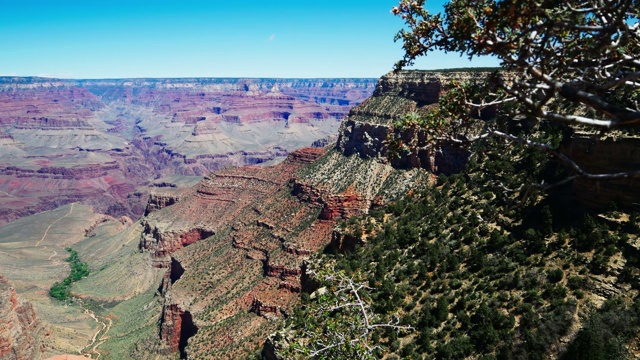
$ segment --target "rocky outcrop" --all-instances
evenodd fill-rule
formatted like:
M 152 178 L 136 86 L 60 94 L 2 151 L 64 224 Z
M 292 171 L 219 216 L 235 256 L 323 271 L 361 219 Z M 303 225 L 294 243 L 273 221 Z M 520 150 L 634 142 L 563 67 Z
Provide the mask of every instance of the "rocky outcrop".
M 43 339 L 49 336 L 49 331 L 38 320 L 32 305 L 28 302 L 22 301 L 18 299 L 14 288 L 0 274 L 0 325 L 0 359 L 11 359 L 26 360 L 39 358 L 42 354 L 44 350 Z
M 160 210 L 166 207 L 174 204 L 179 201 L 180 201 L 180 197 L 174 194 L 170 193 L 151 193 L 148 200 L 144 215 L 146 216 L 155 211 Z
M 279 316 L 286 315 L 286 311 L 283 310 L 280 306 L 267 304 L 260 300 L 256 298 L 254 298 L 251 305 L 250 311 L 258 315 L 258 316 L 262 316 L 268 318 L 278 317 Z
M 178 304 L 172 304 L 164 306 L 160 322 L 160 337 L 164 344 L 166 344 L 171 351 L 180 353 L 180 358 L 185 359 L 187 358 L 186 346 L 187 346 L 189 338 L 197 334 L 199 328 L 193 323 L 193 318 L 190 312 L 182 310 Z
M 291 183 L 292 187 L 292 194 L 296 196 L 302 201 L 309 203 L 313 206 L 322 208 L 319 218 L 323 220 L 346 219 L 353 216 L 365 213 L 370 209 L 372 201 L 357 193 L 353 187 L 348 187 L 342 194 L 332 194 L 325 189 L 314 186 L 308 183 L 304 183 L 294 178 Z
M 302 182 L 297 179 L 292 179 L 291 182 L 292 191 L 292 195 L 297 196 L 300 200 L 321 208 L 324 206 L 323 196 L 326 196 L 325 191 L 321 188 L 315 187 L 311 184 L 306 182 Z
M 335 195 L 328 195 L 324 201 L 324 206 L 320 215 L 320 219 L 326 220 L 341 219 L 347 219 L 351 217 L 365 213 L 369 210 L 371 204 L 371 200 L 365 199 L 362 195 L 358 194 L 353 187 L 348 187 L 344 193 Z
M 319 147 L 315 148 L 311 147 L 311 148 L 307 147 L 291 153 L 288 157 L 287 161 L 295 163 L 306 164 L 311 163 L 318 159 L 322 155 L 324 154 L 325 150 Z
M 185 271 L 180 261 L 173 257 L 170 257 L 170 259 L 167 270 L 164 275 L 161 283 L 158 289 L 158 292 L 160 296 L 164 297 L 173 284 L 181 278 Z
M 278 265 L 270 263 L 267 258 L 266 271 L 266 276 L 269 276 L 283 278 L 293 277 L 295 278 L 301 276 L 301 269 L 298 267 L 293 268 L 289 268 L 284 265 Z
M 392 128 L 387 124 L 377 124 L 347 119 L 342 123 L 336 147 L 345 155 L 348 156 L 356 154 L 364 158 L 370 158 L 379 159 L 386 162 L 388 147 L 387 149 L 388 136 L 392 133 Z
M 141 251 L 146 251 L 151 252 L 153 258 L 155 267 L 169 267 L 171 259 L 168 257 L 177 250 L 194 243 L 200 240 L 211 236 L 215 234 L 214 230 L 199 227 L 182 230 L 177 229 L 173 229 L 166 224 L 152 224 L 145 220 L 142 221 L 144 230 L 140 240 L 139 247 Z
M 457 80 L 482 81 L 487 73 L 440 73 L 432 72 L 404 71 L 396 74 L 390 73 L 381 78 L 373 95 L 350 113 L 347 119 L 342 122 L 336 147 L 343 155 L 350 156 L 355 154 L 365 159 L 374 159 L 383 163 L 388 163 L 397 168 L 407 169 L 414 168 L 423 168 L 435 174 L 451 174 L 461 171 L 465 165 L 470 153 L 452 142 L 442 140 L 433 141 L 423 129 L 412 129 L 399 131 L 392 126 L 394 121 L 411 112 L 421 112 L 436 103 L 452 81 Z M 391 154 L 389 147 L 389 141 L 391 136 L 404 143 L 415 143 L 407 153 Z

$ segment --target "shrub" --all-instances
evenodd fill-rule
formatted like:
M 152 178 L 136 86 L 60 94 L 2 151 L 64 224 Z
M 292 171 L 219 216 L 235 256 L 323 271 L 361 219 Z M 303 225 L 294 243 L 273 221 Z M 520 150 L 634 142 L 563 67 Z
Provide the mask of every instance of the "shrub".
M 555 269 L 549 270 L 547 273 L 547 280 L 552 283 L 556 283 L 560 282 L 563 278 L 564 274 L 562 270 L 557 268 Z

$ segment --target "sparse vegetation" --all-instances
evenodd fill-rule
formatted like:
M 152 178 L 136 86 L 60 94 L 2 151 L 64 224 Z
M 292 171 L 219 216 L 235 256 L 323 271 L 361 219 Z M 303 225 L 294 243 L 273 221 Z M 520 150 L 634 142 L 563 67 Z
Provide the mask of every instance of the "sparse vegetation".
M 377 318 L 389 320 L 396 313 L 401 324 L 418 329 L 413 333 L 388 332 L 372 337 L 370 347 L 378 347 L 374 355 L 381 357 L 458 359 L 473 356 L 488 358 L 544 358 L 552 354 L 582 355 L 580 342 L 592 338 L 602 311 L 591 301 L 599 298 L 598 285 L 590 281 L 613 275 L 621 287 L 630 286 L 634 291 L 617 293 L 616 312 L 631 315 L 627 326 L 620 325 L 603 336 L 616 340 L 616 358 L 630 357 L 626 347 L 638 332 L 638 317 L 634 307 L 637 285 L 630 279 L 640 273 L 634 253 L 623 249 L 638 237 L 628 224 L 607 220 L 616 214 L 586 209 L 567 195 L 568 187 L 560 187 L 549 193 L 517 185 L 553 180 L 564 176 L 562 168 L 533 149 L 493 141 L 486 145 L 476 144 L 467 172 L 448 177 L 440 176 L 435 187 L 413 194 L 361 218 L 351 219 L 341 224 L 343 231 L 366 237 L 366 244 L 349 253 L 324 254 L 314 260 L 316 268 L 332 268 L 349 276 L 363 274 L 370 289 L 366 300 Z M 298 344 L 314 341 L 304 329 L 319 300 L 303 295 L 303 305 L 296 310 L 283 337 L 297 338 Z M 580 324 L 581 317 L 586 329 L 567 346 L 560 342 L 560 338 L 572 336 L 571 327 Z M 316 317 L 319 327 L 341 320 L 338 312 L 326 314 L 327 319 Z M 623 257 L 624 270 L 617 270 L 611 266 L 613 253 Z M 542 133 L 530 133 L 525 136 L 557 136 L 552 128 Z M 598 353 L 612 353 L 606 346 L 593 350 Z

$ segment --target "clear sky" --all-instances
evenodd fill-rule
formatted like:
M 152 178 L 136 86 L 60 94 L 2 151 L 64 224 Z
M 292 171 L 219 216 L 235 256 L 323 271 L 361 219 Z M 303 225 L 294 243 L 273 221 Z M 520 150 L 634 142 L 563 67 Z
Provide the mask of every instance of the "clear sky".
M 173 77 L 378 77 L 391 70 L 393 65 L 402 55 L 401 44 L 393 42 L 393 37 L 403 25 L 401 19 L 392 15 L 389 10 L 398 3 L 394 0 L 149 0 L 0 0 L 0 75 L 74 78 Z M 418 63 L 417 67 L 428 69 L 474 66 L 496 66 L 493 60 L 475 60 L 471 63 L 457 55 L 446 55 L 436 53 Z M 430 1 L 430 8 L 439 12 L 444 0 Z

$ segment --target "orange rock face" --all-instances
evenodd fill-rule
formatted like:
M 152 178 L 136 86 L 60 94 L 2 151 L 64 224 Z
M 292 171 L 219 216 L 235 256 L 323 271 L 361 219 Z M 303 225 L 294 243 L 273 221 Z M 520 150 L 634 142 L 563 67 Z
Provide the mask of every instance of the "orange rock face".
M 192 316 L 188 311 L 183 311 L 177 304 L 171 304 L 165 307 L 164 306 L 160 324 L 160 338 L 168 347 L 171 351 L 184 353 L 187 342 L 189 338 L 197 333 L 198 329 L 193 323 Z
M 43 339 L 49 335 L 48 330 L 38 322 L 34 309 L 30 303 L 19 301 L 13 287 L 0 275 L 0 325 L 0 359 L 34 359 L 40 357 L 44 349 L 43 344 Z

